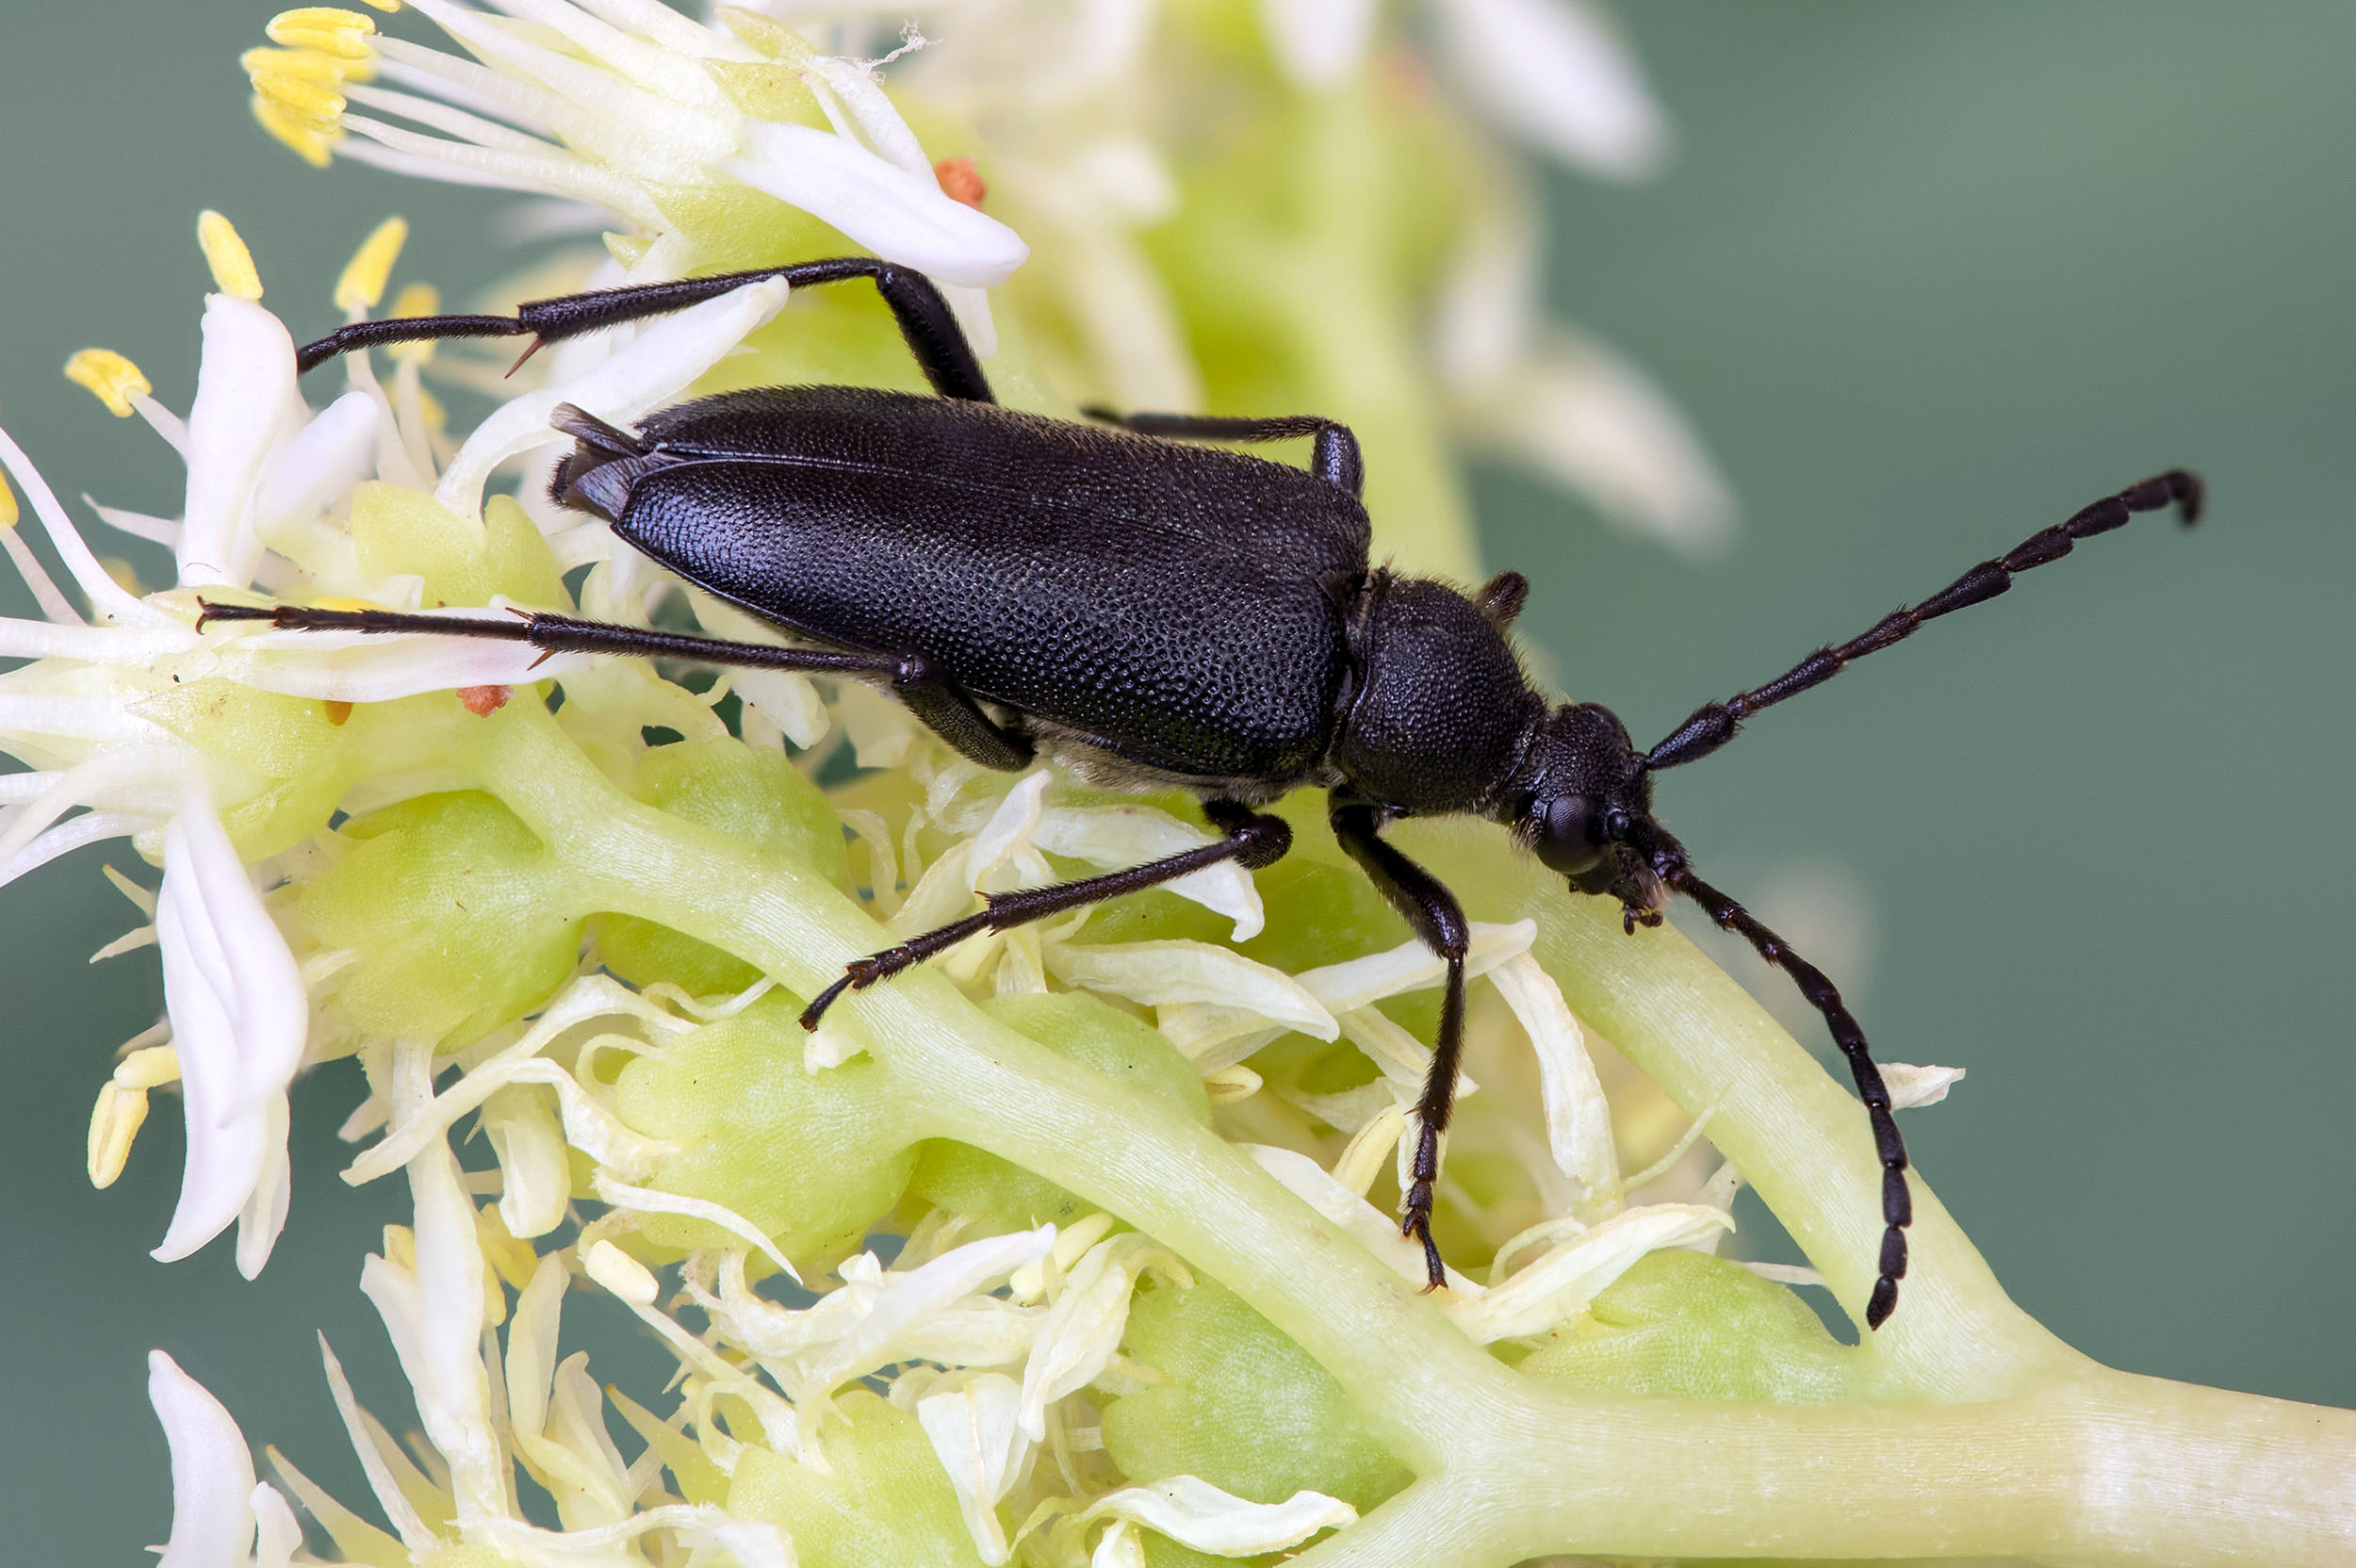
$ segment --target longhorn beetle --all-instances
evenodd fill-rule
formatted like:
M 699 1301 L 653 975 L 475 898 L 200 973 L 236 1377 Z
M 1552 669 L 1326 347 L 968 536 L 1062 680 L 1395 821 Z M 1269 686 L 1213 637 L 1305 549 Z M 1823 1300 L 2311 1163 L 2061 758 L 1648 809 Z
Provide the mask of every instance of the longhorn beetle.
M 1445 1279 L 1429 1223 L 1463 1040 L 1467 921 L 1449 890 L 1382 836 L 1400 817 L 1464 813 L 1498 821 L 1575 890 L 1618 900 L 1626 931 L 1660 924 L 1670 893 L 1682 893 L 1792 978 L 1848 1060 L 1882 1163 L 1884 1235 L 1867 1324 L 1888 1319 L 1906 1267 L 1907 1156 L 1865 1037 L 1830 980 L 1695 871 L 1649 807 L 1653 775 L 1712 755 L 1749 719 L 1950 612 L 2005 593 L 2016 574 L 2066 556 L 2076 542 L 2172 503 L 2188 525 L 2201 511 L 2201 482 L 2175 469 L 2098 501 L 1761 686 L 1702 707 L 1648 751 L 1600 704 L 1549 704 L 1530 687 L 1506 634 L 1530 584 L 1508 570 L 1473 593 L 1371 565 L 1359 448 L 1349 428 L 1322 416 L 1237 417 L 1090 411 L 1086 424 L 1002 409 L 943 299 L 921 273 L 855 256 L 526 302 L 515 316 L 433 316 L 352 323 L 299 351 L 303 371 L 351 350 L 435 337 L 530 336 L 531 347 L 669 312 L 775 277 L 800 287 L 864 278 L 875 285 L 937 398 L 832 384 L 708 396 L 652 414 L 634 433 L 562 404 L 552 426 L 576 440 L 550 484 L 560 504 L 607 518 L 620 537 L 696 585 L 813 645 L 780 648 L 520 611 L 511 624 L 380 611 L 205 604 L 203 620 L 264 620 L 280 629 L 462 635 L 519 641 L 545 650 L 663 656 L 848 678 L 883 685 L 951 746 L 985 768 L 1018 771 L 1043 749 L 1102 784 L 1191 790 L 1219 841 L 1130 869 L 1054 886 L 986 895 L 986 909 L 852 963 L 801 1015 L 810 1029 L 841 995 L 888 978 L 983 931 L 1000 931 L 1162 884 L 1223 860 L 1257 870 L 1287 853 L 1289 826 L 1262 808 L 1291 789 L 1323 788 L 1337 841 L 1447 968 L 1400 1231 L 1421 1243 L 1432 1287 Z M 1188 441 L 1252 442 L 1310 439 L 1307 470 Z

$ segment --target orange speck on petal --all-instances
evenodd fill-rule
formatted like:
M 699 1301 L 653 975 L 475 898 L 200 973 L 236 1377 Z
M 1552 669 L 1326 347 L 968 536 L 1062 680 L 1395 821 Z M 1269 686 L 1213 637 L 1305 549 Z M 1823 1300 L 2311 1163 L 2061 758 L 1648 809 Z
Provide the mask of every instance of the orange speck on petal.
M 353 710 L 353 704 L 350 701 L 327 699 L 322 704 L 325 718 L 331 726 L 341 727 L 348 721 Z
M 482 685 L 458 689 L 458 697 L 463 706 L 471 713 L 478 717 L 488 717 L 505 705 L 512 695 L 512 688 L 506 685 Z
M 981 209 L 988 188 L 977 172 L 972 158 L 959 156 L 941 160 L 933 166 L 937 180 L 943 192 L 954 200 L 976 209 Z

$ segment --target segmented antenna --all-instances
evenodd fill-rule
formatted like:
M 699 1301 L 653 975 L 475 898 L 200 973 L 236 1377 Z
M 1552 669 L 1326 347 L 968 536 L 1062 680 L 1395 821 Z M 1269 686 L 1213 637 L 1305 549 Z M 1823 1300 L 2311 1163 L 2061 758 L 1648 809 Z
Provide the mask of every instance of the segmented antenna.
M 1786 972 L 1808 1004 L 1824 1017 L 1833 1038 L 1848 1061 L 1859 1097 L 1864 1102 L 1883 1171 L 1882 1207 L 1886 1224 L 1875 1282 L 1865 1313 L 1868 1329 L 1878 1329 L 1895 1308 L 1899 1282 L 1907 1270 L 1907 1244 L 1905 1230 L 1912 1218 L 1907 1153 L 1894 1119 L 1892 1102 L 1863 1032 L 1828 976 L 1792 951 L 1788 944 L 1730 897 L 1698 878 L 1679 857 L 1661 866 L 1663 881 L 1694 901 L 1720 926 L 1743 938 L 1763 959 Z
M 1679 766 L 1706 758 L 1733 738 L 1744 719 L 1830 678 L 1850 662 L 1904 640 L 1930 620 L 2004 594 L 2016 575 L 2069 555 L 2076 541 L 2121 527 L 2134 514 L 2176 505 L 2186 527 L 2198 521 L 2204 493 L 2201 481 L 2191 472 L 2176 468 L 2087 506 L 2064 522 L 2039 531 L 2000 558 L 1977 564 L 1949 586 L 1920 605 L 1898 609 L 1850 643 L 1818 649 L 1776 679 L 1723 702 L 1707 703 L 1646 755 L 1644 765 L 1653 772 Z

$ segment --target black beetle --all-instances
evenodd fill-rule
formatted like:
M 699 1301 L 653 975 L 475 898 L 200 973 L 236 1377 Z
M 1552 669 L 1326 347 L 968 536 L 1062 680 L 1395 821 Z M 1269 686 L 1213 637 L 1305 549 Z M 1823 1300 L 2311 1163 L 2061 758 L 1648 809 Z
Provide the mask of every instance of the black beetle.
M 388 612 L 205 604 L 205 620 L 269 620 L 279 628 L 489 636 L 556 650 L 652 655 L 836 675 L 883 683 L 949 744 L 982 766 L 1014 771 L 1044 748 L 1096 781 L 1195 791 L 1219 841 L 1135 868 L 1057 886 L 989 895 L 985 910 L 854 963 L 804 1011 L 810 1028 L 839 995 L 891 976 L 985 930 L 1001 930 L 1155 886 L 1224 859 L 1256 870 L 1287 853 L 1290 828 L 1260 808 L 1296 787 L 1324 788 L 1337 840 L 1448 969 L 1401 1231 L 1421 1242 L 1432 1287 L 1445 1280 L 1429 1218 L 1461 1053 L 1467 922 L 1448 888 L 1381 837 L 1399 817 L 1463 813 L 1497 820 L 1576 890 L 1619 900 L 1627 930 L 1659 923 L 1669 893 L 1682 892 L 1791 976 L 1848 1059 L 1883 1163 L 1886 1231 L 1866 1321 L 1877 1329 L 1894 1308 L 1911 1214 L 1905 1149 L 1865 1037 L 1830 980 L 1693 870 L 1684 849 L 1651 814 L 1651 776 L 1712 754 L 1749 718 L 1947 613 L 2006 592 L 2015 574 L 2065 556 L 2077 541 L 2173 503 L 2189 525 L 2201 511 L 2201 481 L 2176 469 L 2096 502 L 1847 643 L 1817 650 L 1773 682 L 1703 708 L 1646 752 L 1600 704 L 1549 704 L 1530 687 L 1506 634 L 1529 584 L 1506 571 L 1473 594 L 1371 565 L 1359 448 L 1348 428 L 1318 416 L 1252 418 L 1103 413 L 1088 425 L 1002 409 L 941 296 L 923 275 L 871 258 L 843 258 L 527 302 L 515 316 L 431 316 L 353 323 L 299 351 L 303 370 L 354 348 L 441 337 L 529 335 L 538 345 L 684 307 L 772 277 L 798 287 L 864 277 L 875 282 L 938 398 L 834 385 L 725 393 L 660 411 L 628 433 L 566 405 L 553 420 L 577 445 L 553 476 L 558 501 L 609 518 L 619 535 L 683 578 L 822 647 L 760 646 L 534 612 L 504 625 Z M 1253 442 L 1310 438 L 1306 471 L 1184 439 Z

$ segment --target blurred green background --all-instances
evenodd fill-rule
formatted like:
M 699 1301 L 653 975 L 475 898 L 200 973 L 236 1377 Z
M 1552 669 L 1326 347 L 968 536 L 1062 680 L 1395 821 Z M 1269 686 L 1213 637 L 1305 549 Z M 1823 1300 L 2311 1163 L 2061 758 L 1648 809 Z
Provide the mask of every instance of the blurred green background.
M 2356 259 L 2356 13 L 2340 5 L 1882 6 L 1663 0 L 1624 17 L 1679 139 L 1663 177 L 1628 189 L 1550 177 L 1554 303 L 1651 371 L 1711 446 L 1744 509 L 1738 545 L 1704 567 L 1624 538 L 1522 477 L 1485 468 L 1477 486 L 1489 559 L 1536 581 L 1525 625 L 1579 695 L 1611 702 L 1647 741 L 1706 698 L 1753 684 L 2102 493 L 2177 463 L 2209 477 L 2212 521 L 2192 536 L 2149 518 L 1759 723 L 1721 759 L 1663 782 L 1660 807 L 1710 877 L 1736 892 L 1830 885 L 1871 922 L 1863 1021 L 1884 1057 L 1968 1068 L 1950 1102 L 1906 1119 L 1918 1162 L 2022 1304 L 2070 1342 L 2118 1366 L 2278 1395 L 2351 1404 L 2356 1078 L 2348 1009 L 2350 733 L 2351 261 Z M 320 1380 L 312 1331 L 329 1323 L 366 1398 L 405 1421 L 388 1350 L 354 1288 L 359 1245 L 406 1208 L 395 1186 L 345 1189 L 332 1131 L 356 1092 L 343 1068 L 297 1087 L 294 1217 L 264 1279 L 238 1281 L 224 1243 L 170 1268 L 151 1262 L 179 1176 L 177 1106 L 163 1100 L 122 1184 L 93 1194 L 82 1174 L 87 1113 L 115 1045 L 154 1020 L 161 995 L 152 953 L 85 966 L 132 918 L 85 852 L 0 894 L 7 1092 L 0 1095 L 0 1466 L 11 1561 L 126 1562 L 169 1527 L 164 1448 L 144 1402 L 144 1350 L 170 1348 L 244 1423 L 352 1501 L 365 1494 Z M 332 325 L 325 290 L 360 235 L 390 210 L 417 224 L 401 276 L 434 278 L 460 301 L 518 259 L 489 241 L 495 200 L 346 167 L 314 174 L 253 129 L 235 62 L 274 4 L 139 2 L 111 8 L 11 6 L 0 28 L 0 416 L 64 494 L 172 514 L 178 468 L 144 427 L 111 420 L 57 368 L 91 342 L 127 351 L 185 407 L 205 274 L 190 234 L 200 205 L 232 214 L 298 334 Z M 663 1375 L 620 1334 L 595 1356 L 602 1376 Z

